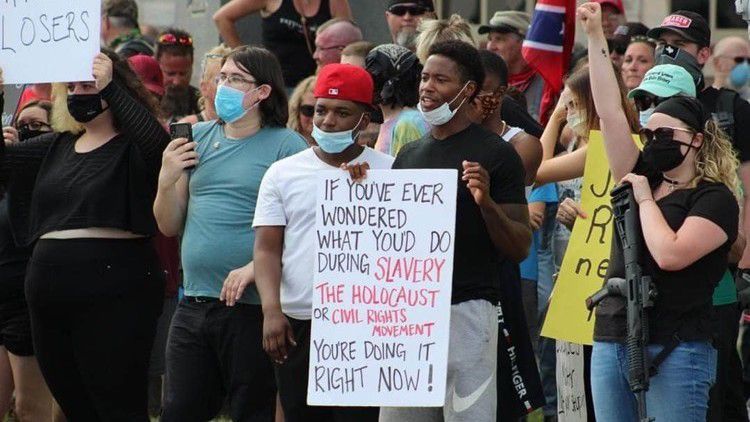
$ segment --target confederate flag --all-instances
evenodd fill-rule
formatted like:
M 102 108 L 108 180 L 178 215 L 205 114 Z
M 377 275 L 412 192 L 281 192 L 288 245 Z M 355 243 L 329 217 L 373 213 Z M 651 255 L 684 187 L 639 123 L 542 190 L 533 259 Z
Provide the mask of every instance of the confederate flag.
M 540 108 L 539 116 L 542 124 L 546 124 L 550 113 L 554 107 L 556 97 L 563 88 L 563 77 L 569 67 L 575 32 L 575 16 L 576 0 L 538 0 L 535 7 L 530 26 L 522 46 L 522 54 L 526 62 L 540 74 L 545 81 L 545 89 Z

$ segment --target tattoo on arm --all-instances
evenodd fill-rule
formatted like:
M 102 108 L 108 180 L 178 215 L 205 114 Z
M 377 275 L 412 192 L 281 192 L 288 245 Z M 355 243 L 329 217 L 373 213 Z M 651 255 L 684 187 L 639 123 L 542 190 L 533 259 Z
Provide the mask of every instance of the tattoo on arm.
M 602 56 L 608 57 L 607 51 L 603 48 L 602 47 L 601 52 L 604 55 Z

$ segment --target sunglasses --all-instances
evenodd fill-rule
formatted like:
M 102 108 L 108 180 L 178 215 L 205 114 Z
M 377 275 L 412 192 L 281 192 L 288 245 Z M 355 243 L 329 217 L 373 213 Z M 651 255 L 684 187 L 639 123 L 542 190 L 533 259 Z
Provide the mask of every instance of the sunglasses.
M 176 35 L 169 33 L 160 35 L 158 39 L 158 43 L 164 45 L 173 45 L 192 46 L 193 42 L 192 38 L 188 36 L 183 36 L 177 37 Z
M 417 5 L 394 5 L 389 8 L 388 11 L 390 13 L 397 16 L 403 16 L 407 13 L 413 16 L 421 15 L 427 12 L 427 10 L 425 7 Z
M 658 106 L 662 102 L 667 98 L 664 98 L 652 95 L 637 95 L 634 99 L 635 104 L 638 111 L 642 111 L 647 110 L 653 106 L 654 107 Z
M 692 148 L 692 145 L 688 143 L 680 141 L 674 139 L 674 135 L 675 131 L 681 131 L 695 134 L 694 130 L 672 127 L 660 127 L 653 130 L 646 128 L 639 129 L 639 134 L 640 134 L 644 144 L 645 145 L 656 139 L 660 141 L 673 141 Z
M 301 105 L 299 108 L 299 112 L 304 116 L 310 118 L 308 117 L 313 117 L 314 113 L 314 106 L 312 105 Z
M 750 64 L 750 57 L 746 57 L 739 56 L 735 57 L 733 59 L 736 64 L 741 64 L 741 63 L 745 62 Z

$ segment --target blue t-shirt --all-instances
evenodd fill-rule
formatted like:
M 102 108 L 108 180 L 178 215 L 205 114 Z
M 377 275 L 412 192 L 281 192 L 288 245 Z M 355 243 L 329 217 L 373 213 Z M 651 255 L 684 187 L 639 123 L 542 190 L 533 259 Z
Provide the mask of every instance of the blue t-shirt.
M 202 122 L 192 126 L 199 162 L 190 175 L 187 214 L 181 249 L 184 275 L 184 288 L 186 296 L 204 296 L 218 298 L 224 281 L 230 271 L 246 265 L 253 259 L 254 231 L 252 224 L 261 180 L 272 163 L 301 151 L 307 147 L 303 138 L 295 132 L 286 128 L 263 128 L 254 135 L 243 139 L 230 139 L 225 136 L 223 126 L 212 122 Z M 249 286 L 239 301 L 244 303 L 261 304 L 255 286 Z
M 522 279 L 533 280 L 538 280 L 538 250 L 541 240 L 541 234 L 539 230 L 535 230 L 532 235 L 532 239 L 529 254 L 525 260 L 520 263 L 520 271 Z M 533 189 L 528 199 L 529 204 L 536 202 L 552 203 L 556 203 L 558 200 L 556 187 L 554 183 L 549 183 Z

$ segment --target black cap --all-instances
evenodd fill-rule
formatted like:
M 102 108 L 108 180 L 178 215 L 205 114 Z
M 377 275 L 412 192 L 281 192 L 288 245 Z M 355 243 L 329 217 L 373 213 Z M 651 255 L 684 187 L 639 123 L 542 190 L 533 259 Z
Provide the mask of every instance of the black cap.
M 677 95 L 670 98 L 662 102 L 654 109 L 654 113 L 662 113 L 680 120 L 698 133 L 702 133 L 708 117 L 700 101 L 692 97 Z
M 654 39 L 658 39 L 664 32 L 673 32 L 678 34 L 687 40 L 696 43 L 702 47 L 710 45 L 711 33 L 709 25 L 703 16 L 697 13 L 683 10 L 679 10 L 664 18 L 660 26 L 652 29 L 648 31 L 647 35 Z
M 434 12 L 434 5 L 433 0 L 390 0 L 388 3 L 388 8 L 398 5 L 415 5 L 420 6 L 430 12 Z

